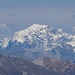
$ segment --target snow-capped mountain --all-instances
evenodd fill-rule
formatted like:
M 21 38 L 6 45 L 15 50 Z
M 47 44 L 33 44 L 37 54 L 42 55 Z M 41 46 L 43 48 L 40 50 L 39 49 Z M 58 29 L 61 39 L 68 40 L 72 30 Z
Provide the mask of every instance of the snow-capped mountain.
M 28 58 L 33 59 L 47 56 L 51 57 L 58 58 L 65 60 L 74 61 L 75 57 L 75 36 L 73 36 L 70 34 L 68 34 L 62 31 L 62 29 L 54 29 L 54 28 L 47 25 L 44 25 L 34 24 L 32 25 L 26 29 L 16 32 L 15 33 L 15 34 L 7 38 L 3 38 L 5 39 L 1 40 L 0 45 L 0 53 L 4 54 L 8 56 L 17 56 L 25 58 L 25 57 Z

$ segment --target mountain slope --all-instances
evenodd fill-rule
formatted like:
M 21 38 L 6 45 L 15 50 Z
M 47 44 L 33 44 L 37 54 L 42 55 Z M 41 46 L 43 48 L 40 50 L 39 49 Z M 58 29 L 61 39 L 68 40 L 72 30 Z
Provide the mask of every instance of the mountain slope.
M 75 64 L 67 61 L 65 61 L 58 59 L 47 57 L 43 57 L 45 58 L 39 58 L 32 62 L 38 65 L 42 66 L 48 69 L 48 70 L 52 70 L 59 74 L 60 75 L 75 75 L 75 70 L 74 72 L 75 68 Z
M 3 38 L 5 39 L 1 40 L 0 45 L 0 53 L 4 54 L 8 56 L 20 57 L 30 59 L 32 60 L 33 59 L 44 57 L 49 56 L 47 57 L 51 57 L 58 58 L 63 60 L 74 61 L 75 59 L 75 36 L 73 36 L 70 34 L 68 34 L 62 31 L 62 29 L 55 29 L 47 25 L 44 25 L 34 24 L 28 28 L 14 33 L 15 34 L 7 38 Z
M 57 73 L 51 70 L 47 70 L 46 68 L 36 65 L 24 59 L 20 58 L 9 58 L 5 56 L 4 57 L 1 53 L 0 55 L 0 75 L 59 75 Z

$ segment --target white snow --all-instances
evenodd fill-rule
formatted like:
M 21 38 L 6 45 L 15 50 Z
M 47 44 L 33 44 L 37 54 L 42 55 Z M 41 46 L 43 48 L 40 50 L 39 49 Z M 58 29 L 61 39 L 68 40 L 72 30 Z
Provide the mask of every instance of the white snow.
M 69 42 L 65 42 L 68 44 L 73 46 L 74 48 L 75 46 L 75 35 L 73 36 L 69 37 L 73 39 Z
M 75 46 L 75 39 L 74 41 L 68 42 L 66 43 L 73 46 L 74 48 Z
M 34 31 L 38 30 L 42 28 L 46 28 L 47 26 L 48 25 L 44 25 L 34 24 L 33 25 L 26 29 L 26 30 L 30 30 L 33 31 L 34 29 Z
M 8 38 L 4 38 L 0 43 L 0 47 L 1 46 L 5 48 L 8 46 L 10 40 L 12 44 L 15 40 L 16 41 L 22 43 L 26 42 L 24 41 L 28 42 L 29 45 L 33 46 L 32 50 L 31 48 L 27 48 L 26 50 L 25 46 L 23 46 L 24 50 L 28 51 L 26 52 L 26 56 L 30 57 L 31 58 L 32 57 L 33 59 L 32 55 L 33 51 L 34 53 L 37 52 L 41 52 L 46 55 L 46 52 L 49 50 L 57 49 L 57 48 L 57 46 L 61 46 L 59 47 L 58 48 L 60 48 L 61 47 L 63 50 L 65 44 L 71 44 L 69 45 L 73 46 L 72 50 L 72 52 L 67 51 L 67 55 L 68 54 L 72 53 L 70 54 L 73 54 L 73 56 L 71 57 L 70 56 L 70 55 L 69 56 L 69 58 L 73 59 L 71 58 L 74 57 L 72 58 L 75 58 L 74 56 L 74 54 L 73 51 L 74 51 L 75 52 L 75 50 L 73 50 L 73 47 L 74 49 L 75 47 L 75 35 L 73 35 L 63 32 L 62 29 L 54 29 L 53 27 L 49 27 L 46 25 L 32 24 L 34 25 L 32 25 L 29 27 L 23 30 L 15 32 L 16 33 L 12 36 Z M 57 57 L 61 58 L 60 57 L 62 52 L 58 52 L 59 50 L 56 51 Z M 70 50 L 71 46 L 70 48 L 68 45 L 66 45 L 68 50 Z M 65 60 L 68 56 L 64 58 Z M 65 52 L 65 48 L 63 51 Z M 65 55 L 63 54 L 65 57 L 66 55 L 65 53 Z M 35 43 L 35 48 L 34 46 Z M 66 43 L 64 44 L 62 43 Z
M 5 48 L 8 46 L 9 38 L 3 38 L 5 39 L 1 40 L 0 45 L 1 46 Z
M 7 47 L 8 44 L 9 44 L 9 41 L 12 41 L 13 42 L 17 40 L 17 41 L 22 43 L 24 42 L 28 39 L 30 40 L 31 44 L 33 40 L 32 40 L 32 35 L 34 38 L 37 38 L 39 40 L 39 38 L 42 38 L 43 40 L 45 50 L 51 50 L 47 47 L 47 44 L 48 44 L 48 39 L 47 39 L 46 34 L 47 34 L 47 32 L 49 33 L 49 36 L 51 41 L 52 40 L 51 44 L 52 44 L 52 48 L 55 48 L 56 46 L 61 46 L 61 44 L 58 44 L 57 40 L 60 39 L 62 36 L 67 37 L 68 39 L 71 39 L 72 38 L 73 40 L 69 41 L 69 42 L 66 42 L 67 44 L 70 44 L 70 45 L 75 46 L 75 36 L 73 36 L 62 31 L 62 29 L 59 29 L 57 30 L 56 34 L 54 32 L 48 32 L 47 27 L 48 27 L 48 25 L 39 25 L 39 24 L 33 24 L 33 25 L 31 25 L 31 26 L 23 30 L 15 32 L 15 34 L 11 38 L 5 38 L 0 42 L 0 46 L 2 46 L 2 47 Z M 53 31 L 54 29 L 52 26 L 50 29 L 48 30 Z M 33 35 L 36 34 L 37 36 Z M 39 38 L 37 38 L 38 35 Z M 26 39 L 27 36 L 27 39 Z M 25 37 L 26 36 L 26 37 Z
M 59 31 L 57 32 L 62 33 L 63 32 L 61 28 L 57 30 Z
M 12 40 L 13 41 L 17 40 L 19 42 L 23 43 L 25 40 L 24 36 L 28 36 L 29 39 L 32 39 L 32 37 L 28 34 L 32 33 L 30 34 L 35 34 L 35 32 L 40 30 L 40 29 L 48 27 L 46 26 L 48 25 L 44 25 L 34 24 L 29 27 L 27 29 L 16 32 L 13 37 Z M 41 31 L 45 33 L 45 30 L 43 30 Z M 41 36 L 40 35 L 40 37 L 41 37 Z
M 74 51 L 75 54 L 75 47 L 73 51 Z

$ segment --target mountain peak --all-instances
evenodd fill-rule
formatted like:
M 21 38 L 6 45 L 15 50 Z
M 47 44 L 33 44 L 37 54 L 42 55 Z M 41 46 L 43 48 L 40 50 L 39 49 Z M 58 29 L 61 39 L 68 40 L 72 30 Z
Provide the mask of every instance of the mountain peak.
M 47 25 L 33 24 L 31 26 L 23 30 L 15 32 L 16 33 L 12 36 L 8 38 L 3 39 L 1 43 L 0 41 L 0 46 L 5 47 L 7 47 L 10 40 L 12 42 L 17 41 L 21 43 L 23 43 L 28 39 L 31 43 L 33 41 L 33 37 L 35 39 L 36 37 L 36 40 L 40 38 L 43 39 L 44 39 L 45 45 L 48 41 L 48 39 L 53 39 L 55 42 L 59 39 L 57 38 L 61 38 L 62 36 L 66 37 L 67 36 L 66 33 L 63 32 L 62 29 L 54 29 L 54 28 Z M 49 37 L 50 38 L 48 38 L 48 37 Z
M 38 24 L 34 24 L 32 25 L 26 29 L 24 30 L 29 30 L 33 31 L 34 29 L 34 31 L 42 28 L 46 28 L 48 26 L 46 25 L 42 25 Z
M 34 25 L 32 25 L 29 27 L 23 30 L 15 32 L 15 34 L 7 38 L 3 39 L 0 43 L 0 48 L 1 50 L 5 50 L 6 52 L 3 53 L 9 53 L 8 54 L 9 56 L 13 55 L 11 54 L 16 55 L 16 54 L 13 54 L 13 50 L 14 52 L 14 53 L 16 52 L 17 54 L 20 53 L 19 55 L 23 56 L 23 57 L 25 56 L 32 59 L 39 57 L 46 56 L 50 56 L 60 58 L 67 60 L 73 59 L 72 60 L 72 62 L 75 58 L 75 43 L 73 48 L 72 46 L 73 42 L 75 42 L 75 38 L 73 38 L 73 36 L 68 34 L 68 33 L 63 32 L 62 29 L 56 29 L 46 25 L 32 24 Z M 3 52 L 3 51 L 1 52 L 2 54 Z M 67 51 L 67 55 L 66 53 Z
M 38 27 L 47 27 L 47 25 L 35 24 L 33 24 L 29 27 L 35 27 L 33 28 Z
M 31 35 L 34 34 L 35 34 L 35 32 L 39 31 L 39 33 L 41 29 L 43 29 L 42 32 L 45 32 L 45 28 L 47 28 L 47 25 L 44 25 L 34 24 L 29 27 L 23 30 L 16 32 L 15 33 L 12 40 L 13 41 L 17 40 L 18 41 L 22 43 L 25 41 L 25 36 L 29 37 L 29 39 L 31 39 Z

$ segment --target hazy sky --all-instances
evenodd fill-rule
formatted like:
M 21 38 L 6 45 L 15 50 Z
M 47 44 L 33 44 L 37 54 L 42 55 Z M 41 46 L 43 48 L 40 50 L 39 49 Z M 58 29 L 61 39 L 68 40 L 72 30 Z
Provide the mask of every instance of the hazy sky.
M 75 33 L 75 0 L 0 0 L 0 35 L 1 35 L 0 39 L 2 39 L 4 37 L 8 36 L 18 30 L 24 29 L 31 25 L 31 24 L 36 23 L 43 24 L 47 24 L 55 28 L 61 28 L 65 31 L 69 33 Z
M 26 7 L 24 8 L 29 7 L 75 7 L 75 0 L 0 0 L 0 7 L 3 8 L 10 8 L 19 7 L 17 8 L 22 7 Z

